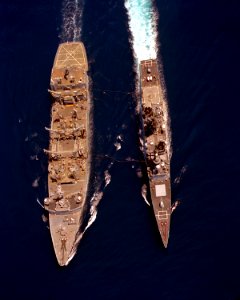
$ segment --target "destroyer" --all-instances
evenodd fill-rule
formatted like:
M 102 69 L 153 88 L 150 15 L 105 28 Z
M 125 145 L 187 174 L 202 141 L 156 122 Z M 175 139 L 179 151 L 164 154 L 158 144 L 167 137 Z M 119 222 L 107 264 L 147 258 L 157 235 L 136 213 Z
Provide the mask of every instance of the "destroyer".
M 59 265 L 67 265 L 76 252 L 77 243 L 81 235 L 80 229 L 83 219 L 89 175 L 89 151 L 88 142 L 89 138 L 88 129 L 89 103 L 88 78 L 87 74 L 88 68 L 88 64 L 85 49 L 83 44 L 79 42 L 73 42 L 71 43 L 64 43 L 59 45 L 55 58 L 51 76 L 50 90 L 53 100 L 51 111 L 51 124 L 50 128 L 46 128 L 50 133 L 49 150 L 44 150 L 48 155 L 49 160 L 48 169 L 48 188 L 49 196 L 44 201 L 44 207 L 49 213 L 49 223 L 52 240 L 55 252 Z
M 169 138 L 167 128 L 167 109 L 161 88 L 160 76 L 158 69 L 157 60 L 145 60 L 140 62 L 141 89 L 142 109 L 142 115 L 144 131 L 144 153 L 147 166 L 147 170 L 149 181 L 150 193 L 154 212 L 164 246 L 167 247 L 169 236 L 171 210 L 171 195 L 170 172 Z

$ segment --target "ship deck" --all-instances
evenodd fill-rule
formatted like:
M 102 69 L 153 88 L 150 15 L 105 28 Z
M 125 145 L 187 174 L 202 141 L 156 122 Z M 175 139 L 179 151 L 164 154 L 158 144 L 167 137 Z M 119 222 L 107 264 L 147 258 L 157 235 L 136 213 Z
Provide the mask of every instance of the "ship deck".
M 169 144 L 167 128 L 167 114 L 166 103 L 164 99 L 164 93 L 162 89 L 158 67 L 157 60 L 145 60 L 140 63 L 142 102 L 142 112 L 144 132 L 144 150 L 149 180 L 149 185 L 153 209 L 164 246 L 167 247 L 169 235 L 171 208 L 171 195 L 170 172 L 170 162 L 168 150 L 169 149 L 168 144 Z
M 49 197 L 45 199 L 44 203 L 46 209 L 49 213 L 49 220 L 51 235 L 57 260 L 60 265 L 66 265 L 74 255 L 79 237 L 81 236 L 80 227 L 82 223 L 83 215 L 86 199 L 89 176 L 89 135 L 88 128 L 89 118 L 90 100 L 88 88 L 89 87 L 87 71 L 88 65 L 85 49 L 82 43 L 73 42 L 60 44 L 57 51 L 54 62 L 51 75 L 51 90 L 49 90 L 53 98 L 53 102 L 51 112 L 51 125 L 48 129 L 50 133 L 50 137 L 49 150 L 44 151 L 49 155 L 48 176 L 48 185 Z

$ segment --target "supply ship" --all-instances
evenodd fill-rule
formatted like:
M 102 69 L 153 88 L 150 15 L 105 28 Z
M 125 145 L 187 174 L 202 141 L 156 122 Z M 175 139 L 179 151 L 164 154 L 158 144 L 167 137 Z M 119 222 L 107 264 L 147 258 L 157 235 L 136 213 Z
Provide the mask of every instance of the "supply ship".
M 81 236 L 80 227 L 82 223 L 84 214 L 89 177 L 89 122 L 90 98 L 89 94 L 88 65 L 86 53 L 83 43 L 79 42 L 72 42 L 60 44 L 57 51 L 54 62 L 51 75 L 50 90 L 53 102 L 51 109 L 51 123 L 50 128 L 46 128 L 49 132 L 49 149 L 44 151 L 48 156 L 48 197 L 44 199 L 44 207 L 49 213 L 49 223 L 52 240 L 57 260 L 60 266 L 67 265 L 76 252 L 77 245 Z
M 168 133 L 167 105 L 163 97 L 164 94 L 161 89 L 160 73 L 159 73 L 157 61 L 156 59 L 151 59 L 149 60 L 144 60 L 140 62 L 141 92 L 141 105 L 144 137 L 143 138 L 143 148 L 147 169 L 151 200 L 158 227 L 164 246 L 167 248 L 169 236 L 171 212 L 172 212 L 171 203 L 170 163 L 169 143 L 170 144 Z

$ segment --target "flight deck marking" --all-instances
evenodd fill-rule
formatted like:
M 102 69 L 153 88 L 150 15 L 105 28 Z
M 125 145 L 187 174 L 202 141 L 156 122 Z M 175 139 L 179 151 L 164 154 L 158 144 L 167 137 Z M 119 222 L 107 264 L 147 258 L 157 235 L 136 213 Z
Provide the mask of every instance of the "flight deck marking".
M 63 49 L 73 58 L 73 61 L 74 59 L 77 63 L 78 64 L 82 65 L 81 64 L 73 55 L 74 53 L 75 55 L 75 53 L 77 49 L 77 46 L 74 51 L 73 49 L 73 54 L 71 54 L 63 45 Z M 64 61 L 64 62 L 68 60 L 69 58 L 68 56 Z
M 169 217 L 170 215 L 171 214 L 166 211 L 168 210 L 160 210 L 154 215 L 158 218 L 157 219 L 161 221 L 162 220 L 167 220 Z
M 64 54 L 68 57 L 66 59 L 60 60 L 62 59 L 57 59 L 58 65 L 60 64 L 64 64 L 67 60 L 69 60 L 70 57 L 77 62 L 77 65 L 81 65 L 84 64 L 84 65 L 86 64 L 85 55 L 81 55 L 83 52 L 79 50 L 80 47 L 83 48 L 80 46 L 78 46 L 74 49 L 73 49 L 71 54 L 63 45 L 62 48 L 60 51 L 59 56 Z M 76 54 L 76 57 L 79 53 L 81 56 L 81 58 L 80 59 L 84 61 L 82 63 L 79 61 L 72 55 Z M 63 51 L 61 50 L 65 50 L 66 53 L 62 53 Z M 77 53 L 75 52 L 78 51 Z M 69 56 L 66 55 L 68 54 Z

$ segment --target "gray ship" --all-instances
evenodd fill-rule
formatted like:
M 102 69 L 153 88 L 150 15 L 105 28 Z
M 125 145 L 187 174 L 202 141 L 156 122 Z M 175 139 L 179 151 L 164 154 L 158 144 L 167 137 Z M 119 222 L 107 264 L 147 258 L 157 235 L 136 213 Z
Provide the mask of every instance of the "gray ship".
M 49 221 L 51 236 L 57 260 L 60 266 L 67 265 L 74 255 L 79 241 L 81 237 L 80 227 L 83 221 L 89 177 L 89 120 L 90 98 L 89 94 L 88 65 L 85 49 L 83 44 L 79 42 L 73 42 L 60 44 L 57 51 L 54 62 L 51 75 L 50 92 L 53 100 L 51 112 L 51 123 L 50 128 L 46 128 L 49 132 L 50 136 L 49 149 L 44 151 L 47 153 L 49 162 L 48 167 L 48 187 L 49 197 L 44 199 L 44 207 L 49 213 Z
M 158 227 L 164 246 L 167 248 L 169 236 L 171 212 L 172 212 L 171 203 L 170 163 L 170 155 L 168 130 L 167 107 L 161 88 L 160 76 L 156 59 L 152 59 L 148 60 L 144 60 L 140 62 L 141 89 L 142 111 L 142 115 L 144 136 L 143 147 L 147 169 L 152 204 Z

